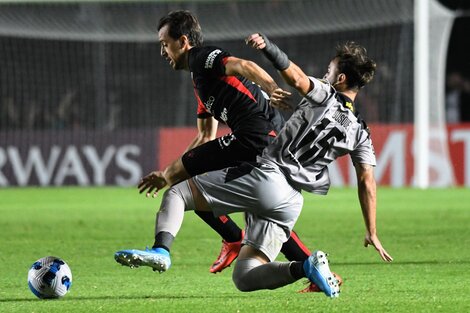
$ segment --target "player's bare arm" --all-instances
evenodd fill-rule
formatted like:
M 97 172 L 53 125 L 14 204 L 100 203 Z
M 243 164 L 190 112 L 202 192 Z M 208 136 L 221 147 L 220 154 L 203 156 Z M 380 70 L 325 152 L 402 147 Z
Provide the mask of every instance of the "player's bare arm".
M 279 87 L 272 77 L 263 69 L 255 63 L 251 61 L 238 58 L 234 57 L 228 57 L 226 61 L 225 67 L 225 71 L 226 75 L 233 76 L 239 75 L 244 77 L 252 81 L 260 86 L 263 91 L 267 92 L 270 96 L 275 90 L 280 89 Z M 291 109 L 290 105 L 287 101 L 287 97 L 283 101 L 279 101 L 272 105 L 280 109 L 287 110 Z M 286 90 L 286 94 L 290 94 Z
M 188 146 L 185 151 L 186 152 L 198 146 L 207 142 L 215 139 L 217 134 L 218 122 L 214 117 L 210 116 L 205 118 L 197 118 L 197 125 L 198 133 Z
M 364 243 L 365 248 L 369 245 L 373 245 L 383 260 L 389 262 L 393 260 L 392 256 L 384 249 L 377 235 L 376 218 L 376 182 L 374 176 L 374 170 L 373 166 L 366 164 L 355 164 L 358 186 L 358 195 L 366 228 L 366 233 Z
M 167 186 L 171 186 L 177 183 L 185 180 L 191 177 L 185 169 L 181 158 L 179 158 L 173 162 L 163 171 L 154 171 L 142 178 L 142 179 L 138 186 L 139 192 L 142 193 L 146 192 L 147 197 L 151 196 L 155 197 L 160 190 Z
M 279 70 L 282 77 L 289 85 L 293 87 L 304 97 L 314 87 L 312 83 L 305 73 L 293 62 L 288 59 L 286 54 L 279 49 L 274 43 L 269 42 L 266 36 L 256 33 L 251 35 L 246 39 L 246 43 L 254 48 L 263 52 L 268 59 L 272 61 L 275 67 Z
M 270 94 L 271 94 L 274 89 L 278 88 L 277 84 L 271 76 L 264 70 L 255 63 L 251 61 L 242 59 L 232 56 L 227 58 L 226 57 L 225 70 L 226 75 L 231 76 L 236 76 L 238 75 L 243 76 L 259 85 L 265 91 Z
M 309 93 L 314 87 L 313 83 L 301 69 L 295 63 L 291 62 L 289 66 L 286 70 L 279 72 L 283 78 L 288 84 L 294 88 L 303 96 Z
M 167 184 L 162 171 L 153 171 L 142 178 L 138 186 L 139 192 L 142 193 L 146 192 L 146 197 L 152 196 L 156 196 L 159 190 L 164 188 Z
M 147 197 L 151 196 L 155 197 L 157 195 L 158 191 L 167 186 L 173 185 L 190 177 L 183 165 L 180 157 L 162 171 L 154 171 L 143 177 L 139 185 L 138 186 L 140 193 L 146 192 Z M 186 149 L 185 153 L 193 148 L 205 143 L 211 140 L 215 139 L 217 130 L 218 122 L 212 116 L 207 118 L 198 118 L 197 123 L 198 133 Z
M 207 118 L 198 118 L 197 121 L 198 134 L 188 147 L 185 152 L 216 138 L 217 129 L 218 125 L 218 121 L 211 116 Z M 168 185 L 171 186 L 182 181 L 187 179 L 191 177 L 186 170 L 180 157 L 165 168 L 162 175 Z

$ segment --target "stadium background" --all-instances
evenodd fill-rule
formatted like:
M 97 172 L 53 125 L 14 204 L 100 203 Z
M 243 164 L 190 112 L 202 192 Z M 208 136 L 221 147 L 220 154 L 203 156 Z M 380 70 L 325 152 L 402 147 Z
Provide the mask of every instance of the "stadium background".
M 412 0 L 314 0 L 306 1 L 135 1 L 2 2 L 0 8 L 0 186 L 120 185 L 124 186 L 135 185 L 142 175 L 156 168 L 161 168 L 181 153 L 195 134 L 196 106 L 189 73 L 173 71 L 161 57 L 156 34 L 157 19 L 172 9 L 188 9 L 196 13 L 201 22 L 206 44 L 221 46 L 237 56 L 254 60 L 268 70 L 282 86 L 281 79 L 258 53 L 245 46 L 243 38 L 253 32 L 264 32 L 274 40 L 311 76 L 322 76 L 338 41 L 353 40 L 366 46 L 379 65 L 375 80 L 357 98 L 358 108 L 371 127 L 378 159 L 377 178 L 380 185 L 403 186 L 414 185 L 413 123 L 414 119 L 413 86 L 417 76 L 413 74 L 414 51 L 414 20 Z M 470 125 L 461 121 L 444 126 L 446 151 L 437 154 L 430 150 L 430 186 L 470 185 Z M 432 26 L 442 29 L 439 25 L 454 25 L 447 52 L 447 67 L 431 83 L 444 91 L 445 85 L 439 83 L 443 77 L 457 69 L 469 79 L 469 64 L 462 53 L 468 21 L 463 1 L 446 1 L 447 7 L 436 1 L 431 1 L 434 12 Z M 353 185 L 355 179 L 348 159 L 341 159 L 330 167 L 334 186 Z M 445 118 L 444 103 L 435 102 L 430 115 L 441 121 Z M 470 105 L 466 97 L 461 97 L 463 107 Z M 462 120 L 468 113 L 462 109 Z

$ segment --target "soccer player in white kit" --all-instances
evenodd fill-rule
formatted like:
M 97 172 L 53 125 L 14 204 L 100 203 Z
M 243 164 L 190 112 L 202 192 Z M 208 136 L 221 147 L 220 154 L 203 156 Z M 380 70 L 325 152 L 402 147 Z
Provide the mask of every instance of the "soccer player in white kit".
M 358 91 L 372 79 L 375 71 L 375 62 L 368 57 L 366 51 L 362 46 L 350 42 L 339 46 L 322 80 L 309 77 L 276 46 L 263 35 L 254 34 L 247 38 L 247 44 L 262 51 L 279 71 L 286 82 L 293 87 L 304 97 L 273 143 L 265 148 L 255 163 L 245 163 L 240 166 L 206 173 L 175 185 L 185 210 L 199 210 L 212 211 L 216 216 L 239 212 L 246 212 L 245 238 L 233 272 L 233 280 L 237 288 L 242 291 L 279 288 L 305 277 L 315 284 L 329 297 L 337 297 L 339 293 L 339 284 L 329 268 L 325 253 L 317 250 L 305 261 L 276 262 L 282 243 L 286 241 L 302 209 L 303 201 L 301 190 L 323 195 L 327 193 L 330 185 L 327 165 L 339 157 L 349 153 L 356 170 L 358 185 L 358 195 L 366 227 L 365 246 L 373 245 L 384 261 L 392 262 L 392 257 L 383 247 L 377 235 L 376 222 L 376 186 L 373 171 L 376 161 L 369 130 L 356 111 L 354 101 Z M 280 89 L 272 93 L 271 101 L 280 103 L 286 101 L 290 94 Z M 143 182 L 143 187 L 153 190 L 158 182 L 150 179 Z M 139 260 L 145 264 L 153 260 Z

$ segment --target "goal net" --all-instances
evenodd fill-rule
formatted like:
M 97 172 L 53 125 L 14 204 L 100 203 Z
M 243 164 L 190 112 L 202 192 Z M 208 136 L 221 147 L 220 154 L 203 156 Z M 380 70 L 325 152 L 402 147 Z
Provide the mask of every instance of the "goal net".
M 174 9 L 187 9 L 195 13 L 201 22 L 205 43 L 221 46 L 236 56 L 254 60 L 280 81 L 272 66 L 255 51 L 246 47 L 243 38 L 254 32 L 263 32 L 272 38 L 309 75 L 322 77 L 338 42 L 354 40 L 365 46 L 378 64 L 376 78 L 360 94 L 357 100 L 358 106 L 366 121 L 372 125 L 412 125 L 415 120 L 414 81 L 421 78 L 414 72 L 415 46 L 415 16 L 413 0 L 388 0 L 210 1 L 83 1 L 42 1 L 0 2 L 0 165 L 0 185 L 49 184 L 66 184 L 70 175 L 70 183 L 93 183 L 91 176 L 80 180 L 71 157 L 65 167 L 63 180 L 53 180 L 59 169 L 48 165 L 53 155 L 52 149 L 61 135 L 83 143 L 80 147 L 92 144 L 95 137 L 103 132 L 121 132 L 130 138 L 139 137 L 139 131 L 170 127 L 194 127 L 196 123 L 194 98 L 190 76 L 186 71 L 174 72 L 160 56 L 156 27 L 159 17 Z M 442 65 L 445 60 L 447 42 L 453 16 L 435 1 L 431 1 L 430 10 L 429 117 L 432 128 L 429 147 L 438 151 L 439 161 L 448 173 L 430 177 L 434 185 L 449 185 L 454 182 L 446 145 Z M 49 179 L 39 178 L 37 164 L 26 157 L 32 153 L 30 147 L 46 142 L 47 149 L 42 151 L 42 170 L 49 173 Z M 14 166 L 20 166 L 24 174 L 37 177 L 19 181 Z M 413 184 L 413 178 L 387 181 L 390 185 Z M 12 161 L 14 154 L 6 148 L 18 145 L 19 161 Z M 98 184 L 114 184 L 103 172 Z M 122 175 L 130 185 L 135 177 L 128 171 Z M 39 131 L 50 138 L 32 142 Z M 106 148 L 97 151 L 103 164 Z M 377 168 L 381 176 L 394 170 Z M 162 162 L 147 160 L 148 168 Z M 334 181 L 338 186 L 349 182 L 340 179 Z M 78 149 L 77 156 L 87 155 Z M 92 163 L 83 167 L 95 168 Z

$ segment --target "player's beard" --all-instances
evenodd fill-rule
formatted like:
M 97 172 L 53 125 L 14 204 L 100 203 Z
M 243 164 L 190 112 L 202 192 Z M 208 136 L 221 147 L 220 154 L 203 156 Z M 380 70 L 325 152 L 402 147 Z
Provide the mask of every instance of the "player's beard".
M 338 85 L 338 80 L 332 80 L 334 81 L 330 81 L 331 86 L 336 88 L 337 83 Z
M 339 76 L 341 75 L 335 75 L 333 81 L 330 82 L 331 85 L 336 88 L 336 86 L 340 83 L 338 82 L 339 80 Z
M 338 89 L 338 85 L 340 84 L 338 81 L 339 75 L 337 75 L 330 83 L 332 87 L 335 87 L 333 88 Z
M 336 86 L 338 82 L 337 77 L 330 78 L 326 75 L 324 75 L 323 79 L 327 81 L 328 81 L 331 86 L 335 87 L 335 84 Z

